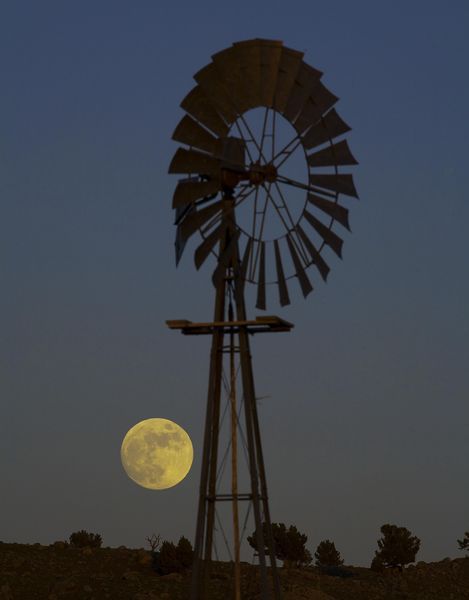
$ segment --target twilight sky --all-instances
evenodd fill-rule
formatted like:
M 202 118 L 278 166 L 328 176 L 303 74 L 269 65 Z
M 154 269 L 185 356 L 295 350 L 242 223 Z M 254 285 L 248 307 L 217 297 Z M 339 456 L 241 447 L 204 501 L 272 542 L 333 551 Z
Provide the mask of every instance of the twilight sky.
M 323 83 L 341 98 L 336 110 L 354 128 L 347 140 L 360 163 L 353 171 L 360 199 L 351 206 L 351 234 L 345 236 L 343 260 L 331 260 L 331 277 L 305 301 L 298 293 L 287 310 L 273 304 L 268 310 L 296 323 L 292 333 L 254 338 L 253 355 L 260 415 L 273 521 L 292 523 L 308 535 L 311 552 L 323 538 L 332 539 L 348 564 L 370 565 L 382 523 L 406 526 L 423 541 L 418 559 L 433 560 L 459 555 L 456 540 L 468 529 L 469 381 L 469 262 L 467 257 L 469 100 L 467 77 L 469 6 L 466 0 L 395 2 L 238 1 L 165 2 L 3 0 L 0 10 L 0 271 L 2 290 L 0 297 L 0 541 L 48 544 L 82 528 L 102 534 L 105 545 L 145 546 L 145 537 L 154 532 L 173 540 L 194 534 L 208 368 L 209 339 L 187 338 L 166 329 L 165 319 L 208 320 L 212 314 L 211 268 L 194 271 L 190 244 L 179 268 L 175 269 L 171 199 L 177 178 L 166 173 L 177 144 L 169 139 L 183 113 L 178 104 L 193 85 L 192 75 L 209 61 L 212 54 L 239 40 L 257 37 L 283 40 L 286 46 L 305 52 L 304 61 L 324 72 Z M 180 486 L 157 493 L 139 487 L 126 476 L 118 457 L 123 436 L 138 420 L 158 416 L 178 422 L 191 436 L 195 451 L 194 467 Z

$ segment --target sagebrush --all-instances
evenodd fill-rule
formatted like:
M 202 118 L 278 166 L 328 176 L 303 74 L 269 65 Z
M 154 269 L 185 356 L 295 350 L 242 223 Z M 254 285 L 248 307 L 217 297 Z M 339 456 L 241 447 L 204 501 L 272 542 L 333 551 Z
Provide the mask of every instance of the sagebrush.
M 82 548 L 87 547 L 92 547 L 97 548 L 101 547 L 102 543 L 102 538 L 100 534 L 88 532 L 85 530 L 81 530 L 71 534 L 69 538 L 69 542 L 72 547 Z

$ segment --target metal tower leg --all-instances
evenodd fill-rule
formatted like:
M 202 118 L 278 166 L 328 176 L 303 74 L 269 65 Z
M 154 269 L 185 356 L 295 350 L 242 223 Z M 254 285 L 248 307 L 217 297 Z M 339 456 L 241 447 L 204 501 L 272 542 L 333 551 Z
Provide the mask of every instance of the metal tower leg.
M 260 567 L 261 587 L 261 596 L 262 600 L 267 600 L 269 596 L 267 584 L 267 573 L 265 557 L 265 545 L 263 533 L 262 519 L 260 503 L 258 470 L 254 434 L 254 421 L 253 404 L 256 402 L 254 390 L 249 377 L 250 367 L 250 362 L 249 347 L 246 330 L 240 330 L 239 334 L 240 354 L 240 360 L 243 384 L 246 434 L 247 441 L 251 483 L 251 490 L 258 550 Z
M 234 587 L 234 595 L 233 600 L 241 600 L 241 581 L 240 548 L 239 516 L 238 495 L 238 445 L 237 441 L 238 435 L 238 418 L 237 407 L 236 384 L 236 373 L 235 358 L 236 352 L 234 331 L 230 331 L 230 351 L 229 356 L 230 376 L 231 440 L 231 483 L 232 505 L 233 539 L 234 561 L 233 581 Z M 232 304 L 230 300 L 228 317 L 231 322 L 234 320 Z
M 254 510 L 261 575 L 261 598 L 271 598 L 281 600 L 281 592 L 276 563 L 274 544 L 271 528 L 271 523 L 265 469 L 262 450 L 255 391 L 253 372 L 248 333 L 245 328 L 241 328 L 239 334 L 240 356 L 245 404 L 247 436 Z M 246 312 L 242 285 L 238 282 L 235 286 L 235 294 L 237 309 L 237 317 L 239 321 L 246 321 Z M 271 578 L 273 586 L 271 595 L 267 587 L 267 573 L 264 547 L 268 549 L 271 567 Z M 259 500 L 262 500 L 263 514 L 267 539 L 264 540 L 264 531 L 262 523 Z M 259 481 L 261 494 L 259 494 Z
M 192 575 L 191 600 L 202 600 L 209 576 L 213 538 L 213 529 L 215 502 L 215 485 L 217 462 L 218 433 L 222 370 L 224 333 L 222 329 L 216 329 L 212 335 L 212 341 L 205 425 L 203 452 L 201 471 L 197 521 L 194 548 L 194 557 Z M 216 295 L 214 321 L 220 321 L 224 319 L 225 303 L 225 285 L 218 287 Z

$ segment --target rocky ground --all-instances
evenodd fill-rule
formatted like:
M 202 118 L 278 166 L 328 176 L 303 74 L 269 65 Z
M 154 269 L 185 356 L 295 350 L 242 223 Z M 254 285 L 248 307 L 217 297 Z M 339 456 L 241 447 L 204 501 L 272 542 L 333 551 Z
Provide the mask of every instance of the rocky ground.
M 0 543 L 0 600 L 179 600 L 187 600 L 191 573 L 159 576 L 151 570 L 151 554 L 145 550 L 121 548 L 77 549 L 58 542 L 49 546 Z M 452 560 L 448 559 L 435 563 L 419 563 L 406 569 L 403 573 L 387 571 L 380 574 L 364 568 L 346 567 L 353 573 L 353 577 L 343 578 L 323 574 L 314 568 L 280 570 L 281 583 L 285 600 L 469 600 L 469 558 Z M 226 563 L 215 563 L 213 577 L 213 600 L 230 600 L 231 567 Z M 256 568 L 245 563 L 242 570 L 243 600 L 259 598 L 259 587 Z

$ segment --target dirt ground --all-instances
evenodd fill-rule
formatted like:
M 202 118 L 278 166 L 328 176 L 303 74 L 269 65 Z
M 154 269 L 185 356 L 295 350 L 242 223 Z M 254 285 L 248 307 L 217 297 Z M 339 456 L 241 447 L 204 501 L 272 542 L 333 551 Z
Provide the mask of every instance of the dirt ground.
M 0 600 L 187 600 L 189 596 L 190 573 L 159 576 L 151 569 L 151 555 L 147 550 L 122 548 L 77 549 L 59 542 L 51 546 L 0 543 Z M 469 557 L 455 560 L 446 559 L 437 563 L 418 563 L 399 573 L 387 571 L 381 574 L 364 568 L 347 567 L 354 576 L 343 578 L 322 574 L 314 568 L 279 570 L 284 600 L 469 600 Z M 215 562 L 211 582 L 211 592 L 207 600 L 231 600 L 231 564 Z M 242 570 L 243 600 L 254 600 L 260 597 L 257 568 L 243 563 Z

